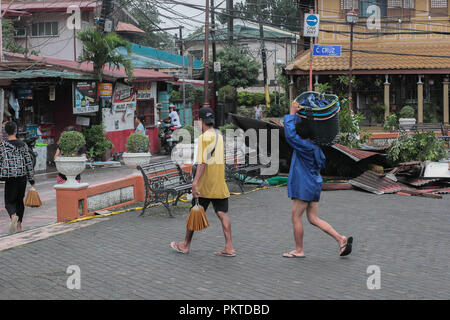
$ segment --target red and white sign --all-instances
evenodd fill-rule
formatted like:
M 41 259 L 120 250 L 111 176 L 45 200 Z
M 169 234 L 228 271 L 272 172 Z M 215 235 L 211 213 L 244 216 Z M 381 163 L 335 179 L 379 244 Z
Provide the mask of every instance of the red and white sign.
M 132 109 L 135 110 L 136 106 L 137 94 L 137 90 L 133 87 L 129 86 L 119 83 L 117 83 L 114 91 L 114 95 L 112 105 L 114 111 L 124 111 L 128 109 Z

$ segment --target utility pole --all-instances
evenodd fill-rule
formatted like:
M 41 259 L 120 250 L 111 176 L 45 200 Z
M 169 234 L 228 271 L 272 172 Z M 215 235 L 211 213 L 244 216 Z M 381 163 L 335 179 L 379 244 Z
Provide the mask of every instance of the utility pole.
M 262 5 L 261 0 L 258 0 L 258 11 L 259 29 L 261 45 L 261 53 L 263 69 L 264 85 L 265 95 L 266 105 L 267 109 L 270 109 L 270 98 L 268 85 L 267 66 L 266 53 L 264 41 L 264 34 L 263 25 L 261 21 L 262 17 L 261 16 L 261 7 Z
M 113 5 L 113 0 L 103 0 L 102 3 L 101 11 L 99 21 L 99 33 L 100 31 L 103 35 L 106 31 L 105 32 L 106 21 L 108 17 L 111 13 L 113 9 L 114 3 Z
M 226 0 L 226 9 L 228 16 L 228 46 L 233 46 L 233 36 L 234 38 L 233 32 L 234 34 L 233 27 L 234 29 L 233 22 L 233 0 Z
M 182 57 L 182 76 L 183 100 L 183 113 L 185 110 L 186 97 L 185 86 L 185 66 L 184 47 L 182 30 L 183 26 L 179 26 L 179 27 L 180 47 L 180 54 Z
M 0 12 L 0 62 L 4 61 L 3 60 L 3 45 L 2 28 L 3 14 L 1 13 L 1 9 Z M 2 5 L 2 1 L 0 0 L 0 9 Z M 3 111 L 2 114 L 1 116 L 3 116 Z M 5 13 L 6 15 L 6 11 L 5 9 Z
M 205 107 L 209 107 L 210 106 L 209 101 L 209 0 L 206 0 L 205 19 L 205 43 L 204 64 L 204 102 L 203 106 Z
M 216 27 L 215 22 L 215 13 L 214 0 L 210 0 L 211 10 L 211 32 L 212 44 L 213 66 L 216 61 L 216 44 L 215 31 Z M 222 125 L 222 113 L 217 103 L 216 86 L 216 73 L 214 69 L 213 70 L 213 80 L 212 89 L 214 102 L 215 112 L 216 119 L 218 120 L 218 125 Z

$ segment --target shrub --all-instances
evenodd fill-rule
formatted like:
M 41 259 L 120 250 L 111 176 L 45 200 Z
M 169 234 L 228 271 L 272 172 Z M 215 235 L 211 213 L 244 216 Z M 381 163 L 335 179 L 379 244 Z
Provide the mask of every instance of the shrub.
M 173 103 L 179 102 L 183 100 L 183 99 L 180 92 L 176 90 L 172 90 L 170 93 L 170 96 L 169 101 Z
M 371 122 L 378 123 L 382 123 L 384 119 L 384 115 L 386 107 L 384 104 L 375 104 L 371 106 L 370 105 L 371 117 Z
M 239 128 L 233 123 L 228 123 L 230 124 L 226 124 L 218 128 L 223 136 L 225 137 L 226 135 L 226 130 L 231 129 L 235 130 L 235 129 Z
M 88 153 L 89 158 L 93 158 L 95 160 L 100 160 L 105 153 L 107 151 L 111 149 L 113 145 L 111 141 L 106 137 L 104 133 L 104 129 L 102 125 L 95 125 L 90 128 L 84 128 L 82 132 L 86 141 L 87 155 Z
M 221 102 L 225 102 L 234 101 L 236 97 L 236 92 L 234 87 L 230 85 L 227 85 L 219 89 L 218 94 L 218 101 Z
M 398 119 L 396 114 L 392 114 L 388 116 L 384 123 L 383 128 L 386 131 L 392 132 L 398 129 Z
M 401 135 L 391 146 L 387 151 L 387 158 L 390 163 L 394 165 L 404 162 L 415 161 L 438 161 L 445 157 L 447 152 L 445 141 L 438 139 L 433 132 L 426 132 L 410 135 Z
M 407 105 L 401 109 L 399 113 L 401 119 L 402 118 L 414 118 L 415 116 L 415 112 L 413 108 L 411 106 Z
M 240 106 L 238 109 L 238 115 L 245 117 L 252 118 L 254 118 L 254 109 L 252 108 L 248 108 L 244 106 Z
M 194 126 L 184 126 L 183 129 L 187 130 L 189 132 L 191 139 L 190 143 L 194 143 L 195 136 L 194 135 Z M 183 140 L 181 139 L 179 142 L 180 142 Z
M 68 131 L 62 133 L 58 142 L 59 148 L 61 151 L 61 156 L 67 157 L 71 157 L 76 156 L 76 154 L 80 148 L 84 146 L 86 143 L 85 139 L 82 133 L 75 131 Z
M 140 133 L 132 133 L 128 138 L 127 140 L 126 147 L 128 153 L 144 153 L 149 152 L 149 140 L 147 136 Z
M 269 110 L 266 108 L 264 113 L 266 117 L 281 117 L 285 114 L 287 113 L 286 107 L 282 104 L 271 104 Z
M 353 148 L 360 148 L 363 144 L 367 142 L 369 135 L 360 129 L 360 123 L 366 118 L 360 113 L 353 114 L 348 108 L 348 100 L 346 100 L 341 103 L 341 110 L 339 113 L 339 118 L 340 134 L 337 143 Z

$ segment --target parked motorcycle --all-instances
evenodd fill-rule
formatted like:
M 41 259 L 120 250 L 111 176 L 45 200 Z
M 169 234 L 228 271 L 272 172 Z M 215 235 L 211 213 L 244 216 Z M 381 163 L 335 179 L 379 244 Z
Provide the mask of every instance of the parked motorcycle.
M 36 143 L 36 142 L 38 139 L 38 137 L 34 137 L 30 138 L 26 137 L 28 138 L 24 138 L 23 141 L 27 146 L 28 147 L 30 156 L 32 161 L 33 167 L 34 168 L 36 164 L 37 153 L 34 150 Z
M 174 140 L 172 136 L 174 131 L 179 128 L 177 127 L 171 126 L 170 121 L 159 121 L 158 124 L 159 127 L 159 131 L 158 135 L 160 139 L 161 143 L 161 148 L 164 149 L 165 153 L 170 155 L 172 151 L 175 146 L 175 145 L 179 142 Z

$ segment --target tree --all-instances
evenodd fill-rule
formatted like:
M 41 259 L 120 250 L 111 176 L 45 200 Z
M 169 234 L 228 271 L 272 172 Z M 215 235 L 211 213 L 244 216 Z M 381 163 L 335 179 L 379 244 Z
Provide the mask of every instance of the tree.
M 9 19 L 3 18 L 1 19 L 2 23 L 2 30 L 3 48 L 5 51 L 13 53 L 27 54 L 28 50 L 17 44 L 14 38 L 15 34 L 15 31 L 13 21 Z M 29 53 L 36 55 L 38 54 L 38 52 L 33 50 Z
M 249 19 L 255 21 L 261 21 L 264 23 L 271 24 L 274 26 L 292 31 L 298 32 L 300 29 L 298 11 L 296 2 L 291 0 L 244 0 L 235 3 L 233 7 L 234 11 L 233 14 L 236 18 Z M 218 12 L 218 19 L 222 24 L 226 23 L 228 18 L 226 10 L 222 10 L 221 12 Z M 258 14 L 258 7 L 261 6 L 260 14 Z
M 243 51 L 236 47 L 228 47 L 218 51 L 216 60 L 221 63 L 221 72 L 216 73 L 216 79 L 217 89 L 226 85 L 230 85 L 236 88 L 244 88 L 249 87 L 257 83 L 258 75 L 259 75 L 260 63 L 254 60 Z
M 140 1 L 120 0 L 122 4 L 139 23 L 138 27 L 146 33 L 134 36 L 134 41 L 138 44 L 160 49 L 171 49 L 170 52 L 175 46 L 173 37 L 170 33 L 163 31 L 153 31 L 159 29 L 159 25 L 163 22 L 159 19 L 159 15 L 155 1 L 149 0 Z
M 93 29 L 89 28 L 80 32 L 77 36 L 83 43 L 83 49 L 78 62 L 92 62 L 94 65 L 94 71 L 97 75 L 100 82 L 102 82 L 103 76 L 103 66 L 109 64 L 118 68 L 122 66 L 125 68 L 128 79 L 133 79 L 133 66 L 131 60 L 129 60 L 127 56 L 116 51 L 121 48 L 125 48 L 129 56 L 131 53 L 131 45 L 115 33 L 108 33 L 104 36 L 99 32 Z

